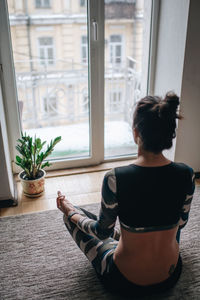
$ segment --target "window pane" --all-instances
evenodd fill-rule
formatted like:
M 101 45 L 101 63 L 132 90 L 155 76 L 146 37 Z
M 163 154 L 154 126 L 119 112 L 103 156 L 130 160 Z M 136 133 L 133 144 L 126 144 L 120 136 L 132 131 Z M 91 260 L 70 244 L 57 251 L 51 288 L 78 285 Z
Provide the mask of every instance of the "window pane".
M 82 7 L 86 6 L 86 0 L 80 0 L 80 6 Z
M 53 60 L 53 48 L 48 48 L 48 59 Z
M 18 95 L 22 129 L 32 136 L 37 135 L 49 143 L 51 139 L 59 135 L 62 135 L 62 141 L 56 145 L 53 157 L 58 158 L 77 158 L 90 156 L 89 108 L 88 81 L 87 48 L 87 6 L 83 7 L 80 13 L 80 1 L 76 0 L 70 1 L 70 8 L 63 0 L 63 5 L 52 6 L 50 10 L 35 10 L 35 5 L 45 7 L 49 6 L 57 1 L 50 2 L 46 0 L 33 2 L 34 1 L 8 0 L 10 11 L 10 20 L 13 52 Z M 82 61 L 82 36 L 84 45 L 84 64 Z M 67 16 L 61 22 L 63 13 Z M 22 2 L 27 4 L 23 7 Z
M 132 132 L 132 117 L 135 103 L 139 99 L 141 91 L 140 88 L 141 84 L 143 47 L 147 52 L 149 45 L 143 45 L 144 25 L 148 17 L 144 13 L 144 2 L 150 0 L 105 0 L 105 40 L 107 41 L 105 44 L 105 147 L 105 158 L 124 155 L 132 155 L 136 153 L 136 145 L 134 144 Z
M 50 7 L 50 0 L 44 0 L 44 7 Z
M 42 61 L 45 57 L 44 50 L 43 48 L 42 48 L 40 48 L 40 57 Z
M 119 58 L 121 58 L 121 45 L 117 45 L 116 48 L 116 56 Z
M 41 6 L 41 0 L 35 0 L 35 2 L 36 8 L 42 7 Z
M 119 35 L 111 35 L 110 40 L 110 42 L 116 43 L 114 42 L 121 42 L 121 36 Z

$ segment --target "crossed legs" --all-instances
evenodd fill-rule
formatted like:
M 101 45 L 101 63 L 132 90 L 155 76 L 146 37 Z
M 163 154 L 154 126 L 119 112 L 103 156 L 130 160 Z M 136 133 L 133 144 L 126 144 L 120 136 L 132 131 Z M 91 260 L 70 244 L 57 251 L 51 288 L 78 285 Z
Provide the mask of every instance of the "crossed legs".
M 86 256 L 93 266 L 98 275 L 102 275 L 109 272 L 109 264 L 111 263 L 113 254 L 118 243 L 119 236 L 118 234 L 117 240 L 111 237 L 104 240 L 100 240 L 90 235 L 85 233 L 78 228 L 77 225 L 72 222 L 64 215 L 63 219 L 66 226 L 70 234 L 80 249 Z M 79 207 L 75 207 L 80 211 L 80 215 L 89 217 L 90 219 L 97 220 L 97 216 Z

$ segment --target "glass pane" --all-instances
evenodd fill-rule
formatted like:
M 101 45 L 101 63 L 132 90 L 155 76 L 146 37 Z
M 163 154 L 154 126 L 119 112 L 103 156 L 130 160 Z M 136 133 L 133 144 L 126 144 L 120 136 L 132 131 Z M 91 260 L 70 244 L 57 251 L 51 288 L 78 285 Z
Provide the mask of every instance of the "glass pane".
M 121 62 L 121 45 L 117 45 L 116 48 L 116 60 L 117 62 Z
M 111 35 L 110 42 L 121 42 L 121 36 L 119 35 Z
M 88 39 L 87 24 L 87 7 L 80 6 L 84 2 L 79 0 L 67 1 L 62 1 L 62 6 L 60 1 L 35 1 L 7 0 L 8 4 L 10 20 L 13 51 L 14 60 L 22 130 L 33 136 L 37 135 L 48 142 L 60 134 L 62 137 L 62 141 L 56 145 L 53 155 L 54 158 L 77 158 L 90 156 L 90 144 L 89 105 L 88 84 L 87 43 Z M 51 7 L 47 10 L 39 10 L 36 6 Z M 84 48 L 81 47 L 84 42 Z
M 49 9 L 50 5 L 50 0 L 44 0 L 44 7 L 48 7 Z
M 143 48 L 148 52 L 148 45 L 143 46 L 144 26 L 146 20 L 151 17 L 144 14 L 144 2 L 150 0 L 105 0 L 105 75 L 105 147 L 105 158 L 111 157 L 136 154 L 136 145 L 134 144 L 132 132 L 132 117 L 135 103 L 139 99 L 141 91 L 140 88 L 141 84 Z
M 53 48 L 48 48 L 48 59 L 53 60 Z
M 35 0 L 36 8 L 42 7 L 41 6 L 41 0 Z

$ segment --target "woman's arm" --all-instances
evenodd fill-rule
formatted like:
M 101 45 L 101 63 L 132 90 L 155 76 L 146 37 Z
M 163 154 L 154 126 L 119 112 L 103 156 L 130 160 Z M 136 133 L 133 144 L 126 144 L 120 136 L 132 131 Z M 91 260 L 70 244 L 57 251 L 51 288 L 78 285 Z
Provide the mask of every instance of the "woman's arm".
M 102 240 L 112 236 L 117 239 L 119 236 L 119 230 L 114 230 L 115 225 L 118 212 L 118 205 L 116 197 L 116 181 L 115 172 L 113 168 L 111 171 L 107 172 L 104 178 L 102 188 L 102 192 L 101 207 L 98 220 L 97 221 L 87 218 L 89 217 L 84 217 L 78 214 L 75 214 L 70 218 L 72 222 L 76 223 L 79 228 L 84 232 Z
M 193 197 L 194 192 L 195 188 L 195 175 L 192 169 L 190 167 L 190 174 L 189 181 L 186 198 L 183 204 L 183 206 L 181 210 L 181 215 L 179 223 L 179 228 L 182 229 L 187 223 L 189 218 L 189 214 Z

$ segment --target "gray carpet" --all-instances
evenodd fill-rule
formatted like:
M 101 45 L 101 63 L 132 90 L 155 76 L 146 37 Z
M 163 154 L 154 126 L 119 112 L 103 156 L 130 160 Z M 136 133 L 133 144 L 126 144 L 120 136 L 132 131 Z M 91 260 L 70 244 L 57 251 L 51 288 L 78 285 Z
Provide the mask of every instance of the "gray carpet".
M 85 257 L 76 246 L 66 230 L 62 220 L 62 215 L 58 210 L 49 211 L 21 216 L 1 218 L 0 221 L 0 299 L 27 299 L 81 299 L 96 300 L 103 299 L 120 300 L 128 298 L 110 294 L 99 282 L 93 269 Z M 200 205 L 199 201 L 200 187 L 197 187 L 188 224 L 182 233 L 181 244 L 181 250 L 183 262 L 183 271 L 180 279 L 176 286 L 173 290 L 161 295 L 139 299 L 156 300 L 154 299 L 185 300 L 200 299 Z M 89 205 L 84 207 L 97 213 L 99 205 Z

